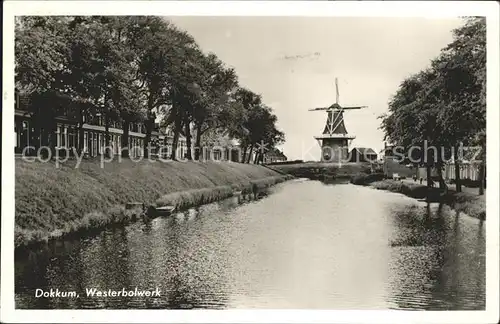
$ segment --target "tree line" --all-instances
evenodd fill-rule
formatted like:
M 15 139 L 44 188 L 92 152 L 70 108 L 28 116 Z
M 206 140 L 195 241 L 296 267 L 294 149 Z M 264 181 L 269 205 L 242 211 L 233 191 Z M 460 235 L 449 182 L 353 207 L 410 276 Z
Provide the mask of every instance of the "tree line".
M 161 126 L 171 128 L 174 133 L 170 158 L 175 160 L 179 137 L 184 135 L 187 146 L 187 159 L 200 159 L 202 139 L 210 134 L 226 135 L 238 140 L 244 153 L 241 162 L 250 162 L 251 152 L 261 143 L 266 143 L 268 149 L 284 142 L 284 135 L 276 126 L 277 118 L 272 109 L 264 104 L 261 96 L 239 85 L 237 74 L 213 53 L 204 53 L 191 35 L 162 17 L 145 16 L 26 16 L 16 18 L 15 37 L 15 66 L 16 88 L 27 94 L 28 101 L 27 106 L 33 117 L 34 126 L 43 141 L 42 145 L 55 148 L 55 118 L 62 114 L 77 119 L 78 134 L 76 148 L 79 153 L 83 151 L 83 124 L 97 116 L 103 116 L 105 131 L 105 146 L 109 147 L 110 138 L 109 129 L 113 122 L 120 122 L 124 131 L 122 138 L 123 156 L 128 156 L 129 124 L 139 122 L 144 125 L 145 133 L 144 157 L 149 157 L 155 121 L 158 116 L 162 117 Z M 255 162 L 262 160 L 262 152 L 258 152 Z M 190 154 L 194 147 L 194 157 Z
M 480 194 L 484 193 L 486 145 L 486 19 L 479 17 L 465 18 L 462 26 L 453 30 L 453 41 L 443 48 L 438 56 L 432 60 L 429 67 L 405 79 L 389 103 L 389 112 L 381 117 L 381 127 L 385 133 L 385 139 L 405 149 L 406 163 L 411 162 L 416 166 L 427 167 L 428 186 L 432 183 L 431 170 L 436 169 L 441 189 L 446 189 L 442 171 L 445 164 L 450 161 L 454 161 L 457 192 L 461 192 L 460 173 L 460 165 L 467 153 L 462 147 L 477 148 L 469 152 L 471 159 L 479 160 Z M 438 149 L 427 149 L 431 147 Z

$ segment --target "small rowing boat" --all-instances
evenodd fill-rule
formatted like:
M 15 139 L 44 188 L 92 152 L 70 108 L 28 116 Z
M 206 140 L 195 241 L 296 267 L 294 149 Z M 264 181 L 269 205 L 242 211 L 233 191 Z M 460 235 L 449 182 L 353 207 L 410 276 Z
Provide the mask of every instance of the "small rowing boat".
M 155 207 L 151 206 L 148 210 L 148 216 L 168 216 L 172 214 L 175 210 L 176 209 L 175 206 L 166 205 L 168 206 Z

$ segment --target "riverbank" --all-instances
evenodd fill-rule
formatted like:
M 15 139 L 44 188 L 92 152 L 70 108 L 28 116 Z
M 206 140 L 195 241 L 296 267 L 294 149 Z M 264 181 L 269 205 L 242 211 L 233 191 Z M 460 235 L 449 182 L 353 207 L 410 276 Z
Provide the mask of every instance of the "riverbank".
M 157 206 L 172 205 L 178 210 L 216 201 L 230 197 L 237 191 L 249 193 L 262 189 L 291 178 L 264 167 L 257 165 L 228 162 L 136 162 L 126 159 L 120 162 L 105 163 L 102 169 L 99 160 L 85 160 L 77 168 L 74 160 L 56 166 L 54 162 L 28 162 L 16 158 L 15 172 L 15 243 L 17 247 L 43 242 L 56 238 L 100 230 L 108 226 L 124 224 L 138 220 L 142 213 L 142 209 L 126 209 L 125 204 L 132 202 L 143 203 L 148 206 Z
M 391 192 L 400 193 L 412 198 L 419 199 L 427 199 L 428 197 L 434 202 L 441 202 L 449 206 L 458 212 L 462 212 L 470 216 L 482 219 L 486 219 L 486 203 L 484 195 L 480 196 L 479 195 L 466 192 L 458 192 L 450 190 L 442 196 L 439 188 L 429 188 L 424 185 L 393 180 L 391 179 L 382 179 L 384 175 L 374 174 L 359 174 L 351 178 L 351 183 L 358 185 L 369 186 L 375 189 L 382 190 L 386 190 Z
M 308 178 L 313 180 L 334 179 L 350 179 L 353 175 L 365 172 L 369 172 L 371 168 L 369 163 L 344 163 L 340 165 L 336 163 L 318 162 L 305 162 L 303 163 L 281 164 L 274 164 L 267 165 L 268 168 L 284 174 L 290 174 L 299 178 Z

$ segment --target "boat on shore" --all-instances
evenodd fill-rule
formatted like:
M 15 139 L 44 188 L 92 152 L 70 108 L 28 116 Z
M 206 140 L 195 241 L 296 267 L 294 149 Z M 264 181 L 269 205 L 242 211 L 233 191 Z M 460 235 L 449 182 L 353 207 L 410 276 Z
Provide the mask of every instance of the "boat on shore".
M 172 206 L 168 205 L 166 206 L 162 206 L 158 207 L 150 206 L 147 210 L 146 215 L 149 217 L 170 216 L 176 209 L 175 206 Z

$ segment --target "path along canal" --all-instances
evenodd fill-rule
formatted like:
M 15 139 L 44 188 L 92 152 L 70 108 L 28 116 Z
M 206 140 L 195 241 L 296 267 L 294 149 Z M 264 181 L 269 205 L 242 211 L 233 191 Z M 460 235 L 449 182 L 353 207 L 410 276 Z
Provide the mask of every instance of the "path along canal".
M 44 309 L 49 308 L 214 308 L 386 309 L 485 309 L 485 222 L 452 211 L 447 206 L 429 205 L 401 195 L 348 184 L 324 184 L 318 181 L 290 181 L 272 188 L 269 196 L 259 200 L 242 203 L 234 198 L 167 217 L 107 230 L 96 236 L 70 241 L 60 241 L 36 251 L 18 253 L 15 264 L 16 308 Z M 160 288 L 161 297 L 87 297 L 85 291 L 89 288 L 120 290 Z M 35 298 L 36 288 L 46 290 L 77 291 L 80 298 Z

